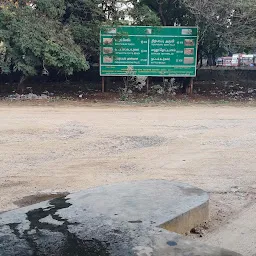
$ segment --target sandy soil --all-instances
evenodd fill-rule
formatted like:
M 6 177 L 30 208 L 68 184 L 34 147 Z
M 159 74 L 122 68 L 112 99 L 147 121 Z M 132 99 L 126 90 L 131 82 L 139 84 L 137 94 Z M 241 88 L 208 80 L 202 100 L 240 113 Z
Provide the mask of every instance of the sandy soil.
M 185 182 L 199 187 L 209 192 L 211 197 L 211 222 L 207 224 L 201 234 L 190 237 L 211 244 L 238 251 L 246 256 L 256 254 L 256 177 L 255 173 L 256 161 L 256 107 L 220 106 L 208 105 L 138 107 L 134 106 L 104 106 L 96 104 L 92 106 L 32 106 L 0 105 L 0 159 L 1 163 L 0 180 L 0 212 L 13 209 L 21 205 L 21 201 L 34 195 L 38 197 L 53 193 L 72 192 L 95 186 L 130 180 L 159 179 L 175 180 Z

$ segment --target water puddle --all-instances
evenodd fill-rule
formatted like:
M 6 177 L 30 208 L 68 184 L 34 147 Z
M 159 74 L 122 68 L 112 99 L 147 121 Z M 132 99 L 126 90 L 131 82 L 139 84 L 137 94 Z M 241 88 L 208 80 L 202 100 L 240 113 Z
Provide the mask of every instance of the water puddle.
M 49 200 L 55 199 L 56 198 L 65 197 L 70 194 L 67 192 L 62 192 L 60 193 L 48 193 L 32 195 L 24 197 L 21 199 L 14 202 L 14 204 L 18 206 L 19 207 L 24 207 L 38 203 Z

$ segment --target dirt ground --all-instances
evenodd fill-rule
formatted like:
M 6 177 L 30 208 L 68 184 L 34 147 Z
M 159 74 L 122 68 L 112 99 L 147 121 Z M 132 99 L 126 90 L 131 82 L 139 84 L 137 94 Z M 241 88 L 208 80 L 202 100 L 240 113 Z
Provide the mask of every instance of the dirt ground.
M 211 199 L 211 220 L 195 235 L 189 235 L 191 239 L 196 239 L 209 244 L 219 246 L 239 252 L 246 256 L 256 255 L 256 177 L 255 173 L 256 161 L 256 106 L 209 105 L 205 104 L 198 105 L 192 104 L 184 106 L 174 105 L 163 105 L 146 107 L 91 104 L 92 105 L 69 105 L 31 106 L 24 104 L 0 104 L 0 159 L 1 163 L 0 180 L 0 211 L 6 211 L 33 202 L 33 197 L 45 199 L 56 193 L 73 192 L 100 185 L 132 180 L 159 179 L 176 180 L 194 185 L 209 192 Z

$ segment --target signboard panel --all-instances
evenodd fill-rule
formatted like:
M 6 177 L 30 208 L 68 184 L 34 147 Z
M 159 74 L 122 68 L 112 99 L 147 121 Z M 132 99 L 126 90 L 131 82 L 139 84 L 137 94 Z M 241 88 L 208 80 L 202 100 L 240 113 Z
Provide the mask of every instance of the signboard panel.
M 198 29 L 195 27 L 161 27 L 121 26 L 113 28 L 106 27 L 102 28 L 100 38 L 101 42 L 100 71 L 101 76 L 149 76 L 184 77 L 192 77 L 196 76 L 197 50 L 197 39 Z

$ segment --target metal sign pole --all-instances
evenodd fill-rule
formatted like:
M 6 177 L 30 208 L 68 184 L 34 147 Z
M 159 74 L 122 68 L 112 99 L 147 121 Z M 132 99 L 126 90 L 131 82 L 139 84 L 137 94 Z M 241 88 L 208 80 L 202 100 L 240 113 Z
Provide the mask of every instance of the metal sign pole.
M 146 82 L 147 95 L 149 92 L 149 77 L 148 75 Z
M 102 76 L 102 93 L 106 92 L 105 91 L 105 78 L 106 77 Z

